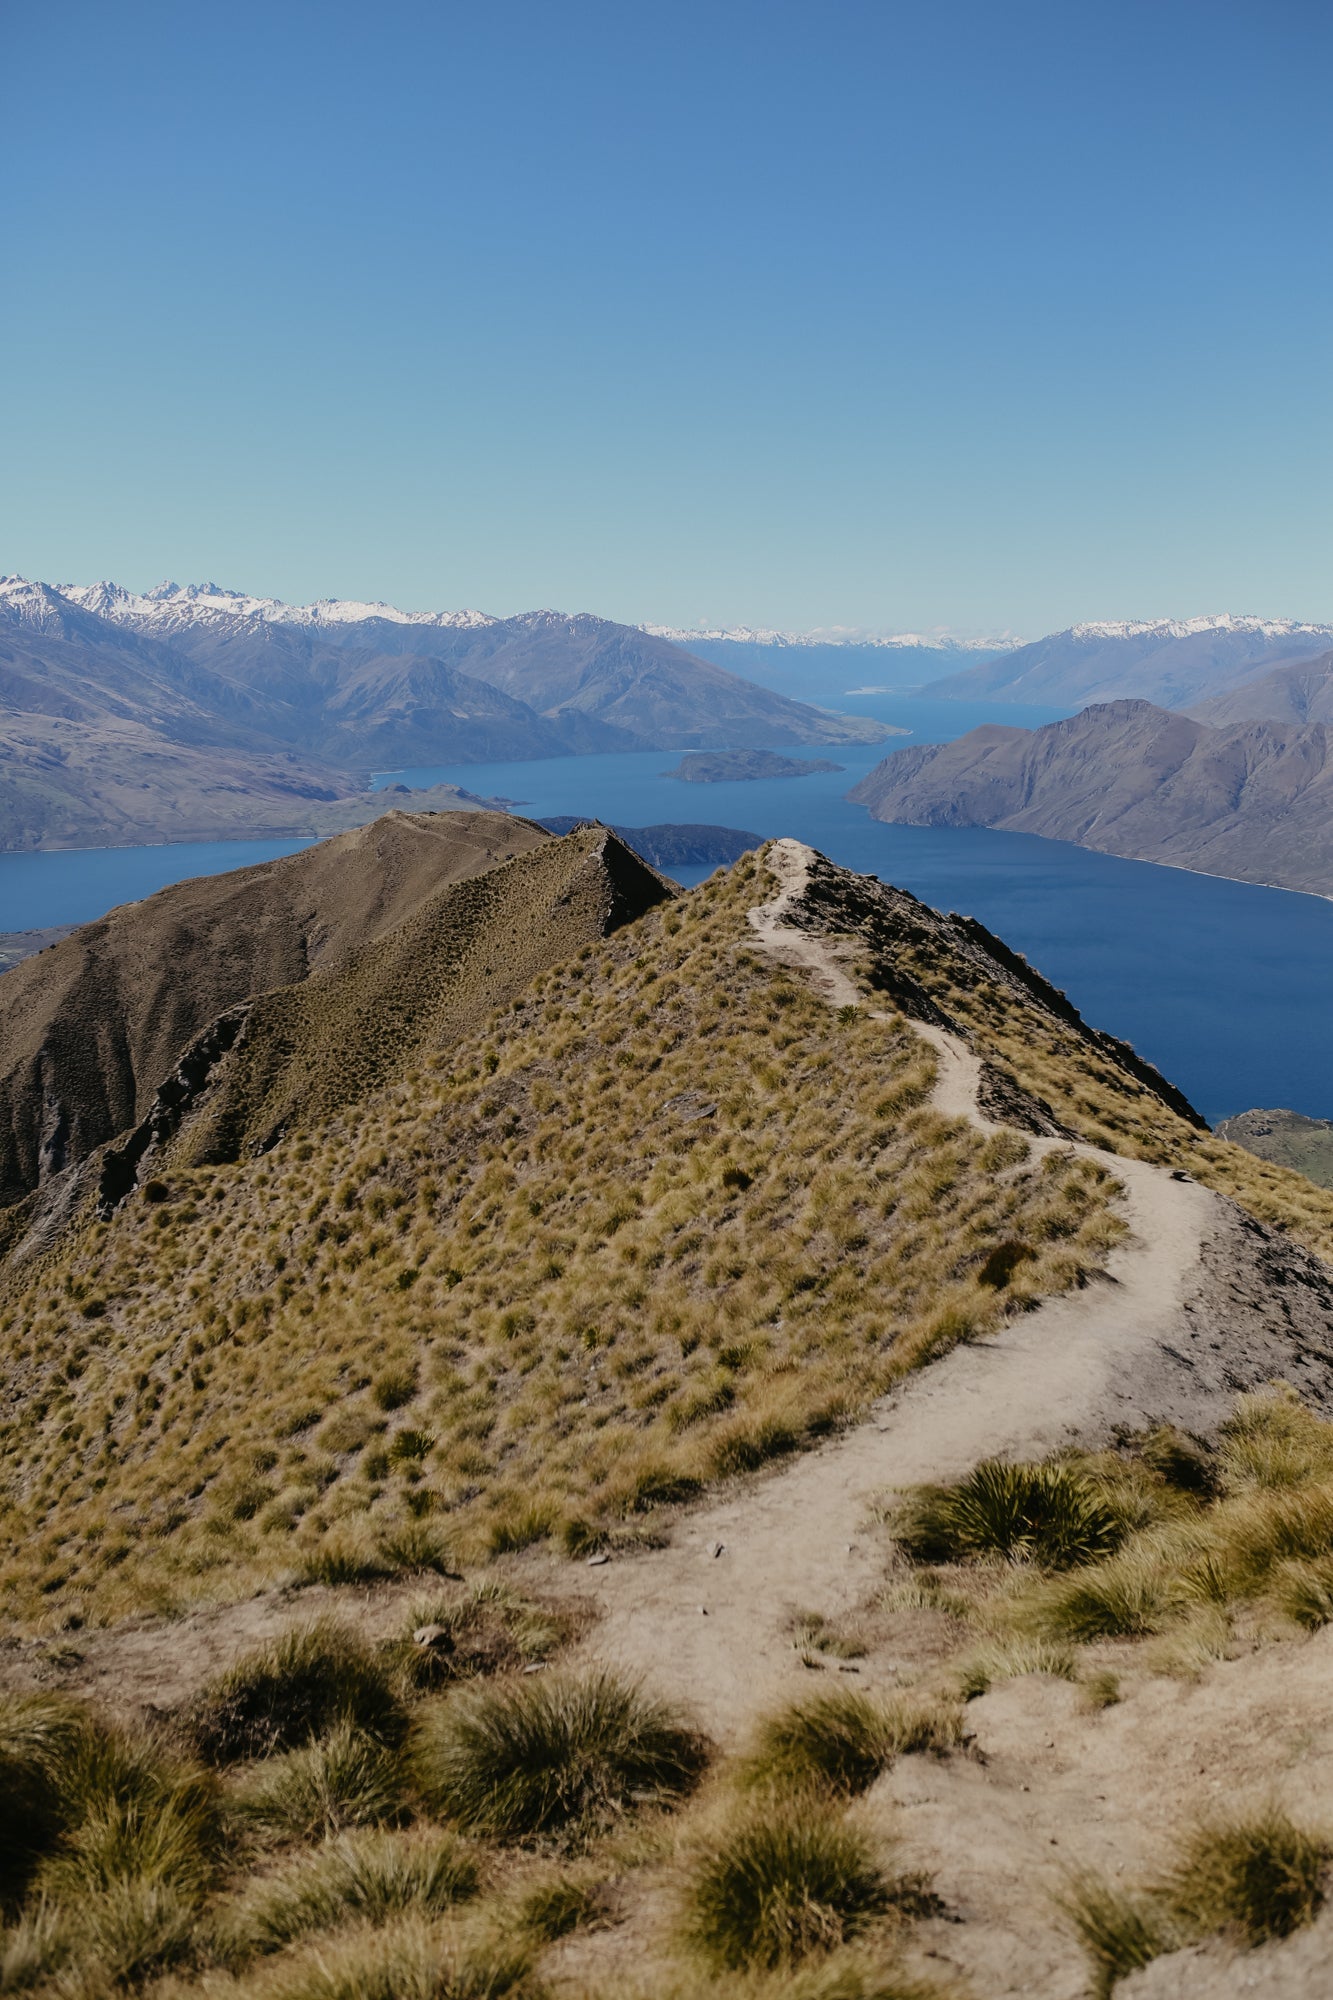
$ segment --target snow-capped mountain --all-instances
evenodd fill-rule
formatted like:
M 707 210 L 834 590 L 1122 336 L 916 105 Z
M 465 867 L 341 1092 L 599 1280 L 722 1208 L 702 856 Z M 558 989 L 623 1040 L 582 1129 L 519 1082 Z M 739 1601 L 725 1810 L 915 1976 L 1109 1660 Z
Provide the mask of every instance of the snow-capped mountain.
M 241 620 L 315 628 L 349 626 L 376 621 L 451 630 L 472 630 L 501 622 L 472 609 L 453 612 L 407 612 L 386 603 L 351 600 L 323 600 L 295 607 L 275 598 L 254 596 L 209 582 L 185 586 L 166 581 L 147 593 L 133 594 L 113 582 L 103 581 L 89 585 L 60 585 L 60 596 L 98 615 L 143 630 L 167 633 L 187 627 Z
M 1009 634 L 996 638 L 959 637 L 947 632 L 882 634 L 849 627 L 818 628 L 803 632 L 743 626 L 682 628 L 648 623 L 638 629 L 692 649 L 701 642 L 777 648 L 824 648 L 833 646 L 863 649 L 993 653 L 1023 645 L 1024 641 Z
M 1333 627 L 1316 622 L 1223 613 L 1179 619 L 1100 621 L 1082 623 L 930 684 L 925 691 L 934 696 L 999 700 L 1072 707 L 1136 697 L 1166 708 L 1183 708 L 1236 687 L 1280 664 L 1315 657 L 1333 644 Z

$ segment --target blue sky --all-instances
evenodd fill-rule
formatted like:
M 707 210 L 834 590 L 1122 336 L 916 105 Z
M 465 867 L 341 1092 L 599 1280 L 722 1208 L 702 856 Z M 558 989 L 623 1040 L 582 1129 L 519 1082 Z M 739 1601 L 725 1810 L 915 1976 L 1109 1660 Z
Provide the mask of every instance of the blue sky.
M 1038 633 L 1080 618 L 1244 610 L 1333 618 L 1333 200 L 1325 104 L 1333 37 L 1327 0 L 879 0 L 664 0 L 514 0 L 171 4 L 6 0 L 0 221 L 9 301 L 0 317 L 0 567 L 60 580 L 214 580 L 292 599 L 341 594 L 506 612 L 545 603 L 634 620 Z

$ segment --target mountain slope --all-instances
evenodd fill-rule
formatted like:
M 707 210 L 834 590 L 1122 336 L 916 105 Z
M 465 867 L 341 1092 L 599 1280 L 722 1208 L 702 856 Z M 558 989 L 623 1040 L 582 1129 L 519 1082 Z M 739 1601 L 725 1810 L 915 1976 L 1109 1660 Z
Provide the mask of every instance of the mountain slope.
M 316 1088 L 271 1150 L 199 1166 L 169 1147 L 98 1216 L 76 1203 L 39 1253 L 0 1269 L 0 1484 L 7 1977 L 38 1995 L 200 1994 L 215 2000 L 543 1992 L 573 2000 L 962 1994 L 1072 2000 L 1128 1930 L 1135 1960 L 1222 1931 L 1161 1964 L 1156 1993 L 1244 1992 L 1296 1964 L 1302 1995 L 1323 1992 L 1327 1922 L 1250 1956 L 1235 1911 L 1317 1909 L 1333 1748 L 1326 1687 L 1333 1272 L 1290 1237 L 1333 1247 L 1333 1196 L 1201 1129 L 1177 1092 L 983 929 L 784 842 L 580 945 L 458 1036 L 403 938 L 425 911 L 299 989 L 379 986 L 395 1052 L 333 1104 Z M 604 922 L 621 859 L 596 827 L 440 892 L 439 915 L 484 891 L 522 934 L 491 924 L 483 964 L 502 983 L 566 915 L 531 892 L 606 867 L 593 915 Z M 677 1911 L 726 1878 L 718 1859 L 799 1911 L 789 1967 L 753 1972 L 692 1962 Z M 1209 1900 L 1159 1926 L 1173 1860 L 1193 1854 Z M 363 1061 L 337 1008 L 307 1054 Z M 829 1938 L 850 1884 L 867 1919 L 848 1946 Z M 1199 1182 L 1274 1206 L 1269 1229 Z
M 1307 658 L 1327 647 L 1333 628 L 1312 623 L 1226 616 L 1178 620 L 1081 624 L 1021 647 L 983 665 L 930 682 L 921 692 L 937 697 L 1077 705 L 1135 697 L 1169 708 L 1183 707 L 1244 683 L 1280 661 Z
M 1033 732 L 988 725 L 945 745 L 908 748 L 885 759 L 847 795 L 882 820 L 913 824 L 989 826 L 1070 841 L 1119 855 L 1323 894 L 1333 893 L 1333 760 L 1325 727 L 1244 722 L 1219 729 L 1137 700 L 1097 705 Z
M 1292 724 L 1333 723 L 1333 651 L 1325 651 L 1316 657 L 1275 669 L 1231 691 L 1195 705 L 1189 711 L 1197 720 L 1220 727 L 1235 723 L 1262 720 Z
M 612 838 L 591 828 L 522 857 L 439 898 L 438 967 L 418 971 L 416 919 L 334 974 L 262 1001 L 248 1072 L 268 1093 L 246 1136 L 267 1137 L 274 1108 L 292 1123 L 266 1153 L 216 1143 L 219 1104 L 243 1101 L 225 1061 L 172 1142 L 132 1165 L 140 1184 L 111 1191 L 103 1224 L 81 1207 L 46 1251 L 0 1278 L 0 1319 L 11 1329 L 6 1480 L 9 1597 L 105 1612 L 164 1589 L 181 1603 L 321 1562 L 401 1565 L 431 1546 L 473 1550 L 634 1533 L 665 1502 L 811 1440 L 914 1362 L 1096 1268 L 1119 1229 L 1108 1213 L 1107 1174 L 1068 1159 L 1033 1169 L 1018 1134 L 990 1143 L 929 1109 L 935 1058 L 906 1022 L 845 1021 L 756 949 L 746 910 L 768 879 L 747 863 L 593 941 L 608 912 L 598 889 L 580 943 L 567 905 L 537 902 L 533 886 L 579 897 Z M 364 1050 L 347 1039 L 377 966 L 399 998 Z M 293 1103 L 278 1065 L 290 1025 L 313 1072 L 306 1096 Z M 1017 1237 L 1032 1246 L 1022 1271 L 1002 1288 L 985 1275 L 990 1250 Z M 507 1001 L 457 1041 L 459 968 L 473 981 L 470 1002 Z M 492 915 L 449 948 L 458 898 L 489 895 Z M 400 1411 L 376 1443 L 373 1383 L 394 1376 Z M 80 1525 L 75 1566 L 50 1551 L 56 1526 Z M 546 939 L 566 955 L 520 990 Z M 78 1349 L 78 1378 L 56 1390 L 52 1374 Z M 95 1510 L 110 1531 L 100 1541 L 81 1532 Z
M 394 811 L 369 826 L 292 856 L 226 874 L 188 881 L 113 911 L 9 972 L 0 984 L 0 1207 L 13 1203 L 145 1116 L 157 1092 L 192 1039 L 221 1013 L 261 993 L 340 968 L 362 947 L 401 925 L 444 887 L 491 868 L 502 858 L 551 844 L 549 835 L 528 821 L 488 812 L 412 816 Z

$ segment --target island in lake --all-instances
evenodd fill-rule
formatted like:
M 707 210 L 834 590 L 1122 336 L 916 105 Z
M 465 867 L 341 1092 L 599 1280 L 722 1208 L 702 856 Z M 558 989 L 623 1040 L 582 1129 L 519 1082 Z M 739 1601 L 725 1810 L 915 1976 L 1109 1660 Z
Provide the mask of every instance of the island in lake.
M 794 759 L 767 750 L 740 750 L 715 753 L 699 752 L 684 754 L 678 766 L 662 775 L 691 783 L 704 783 L 801 777 L 818 772 L 837 772 L 845 767 L 825 759 Z

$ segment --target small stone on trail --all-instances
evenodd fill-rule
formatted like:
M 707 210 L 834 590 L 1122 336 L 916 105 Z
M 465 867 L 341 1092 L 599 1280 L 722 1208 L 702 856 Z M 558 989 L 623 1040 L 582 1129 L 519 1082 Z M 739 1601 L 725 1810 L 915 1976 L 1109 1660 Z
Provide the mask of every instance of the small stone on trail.
M 711 1557 L 715 1558 L 719 1557 L 726 1552 L 725 1545 L 719 1541 L 710 1544 L 708 1552 Z
M 413 1634 L 414 1642 L 421 1649 L 449 1652 L 455 1650 L 452 1635 L 447 1627 L 439 1624 L 428 1624 L 416 1629 Z
M 607 1564 L 610 1559 L 608 1553 L 604 1552 L 600 1552 L 592 1555 L 587 1558 L 587 1566 L 599 1566 Z
M 527 1675 L 539 1673 L 545 1670 L 545 1662 L 539 1662 L 527 1663 L 523 1668 L 522 1672 Z
M 839 1665 L 838 1671 L 842 1673 L 855 1674 L 859 1674 L 861 1670 L 858 1665 L 845 1663 Z
M 701 1605 L 698 1607 L 700 1615 L 707 1616 L 708 1614 L 707 1607 Z

